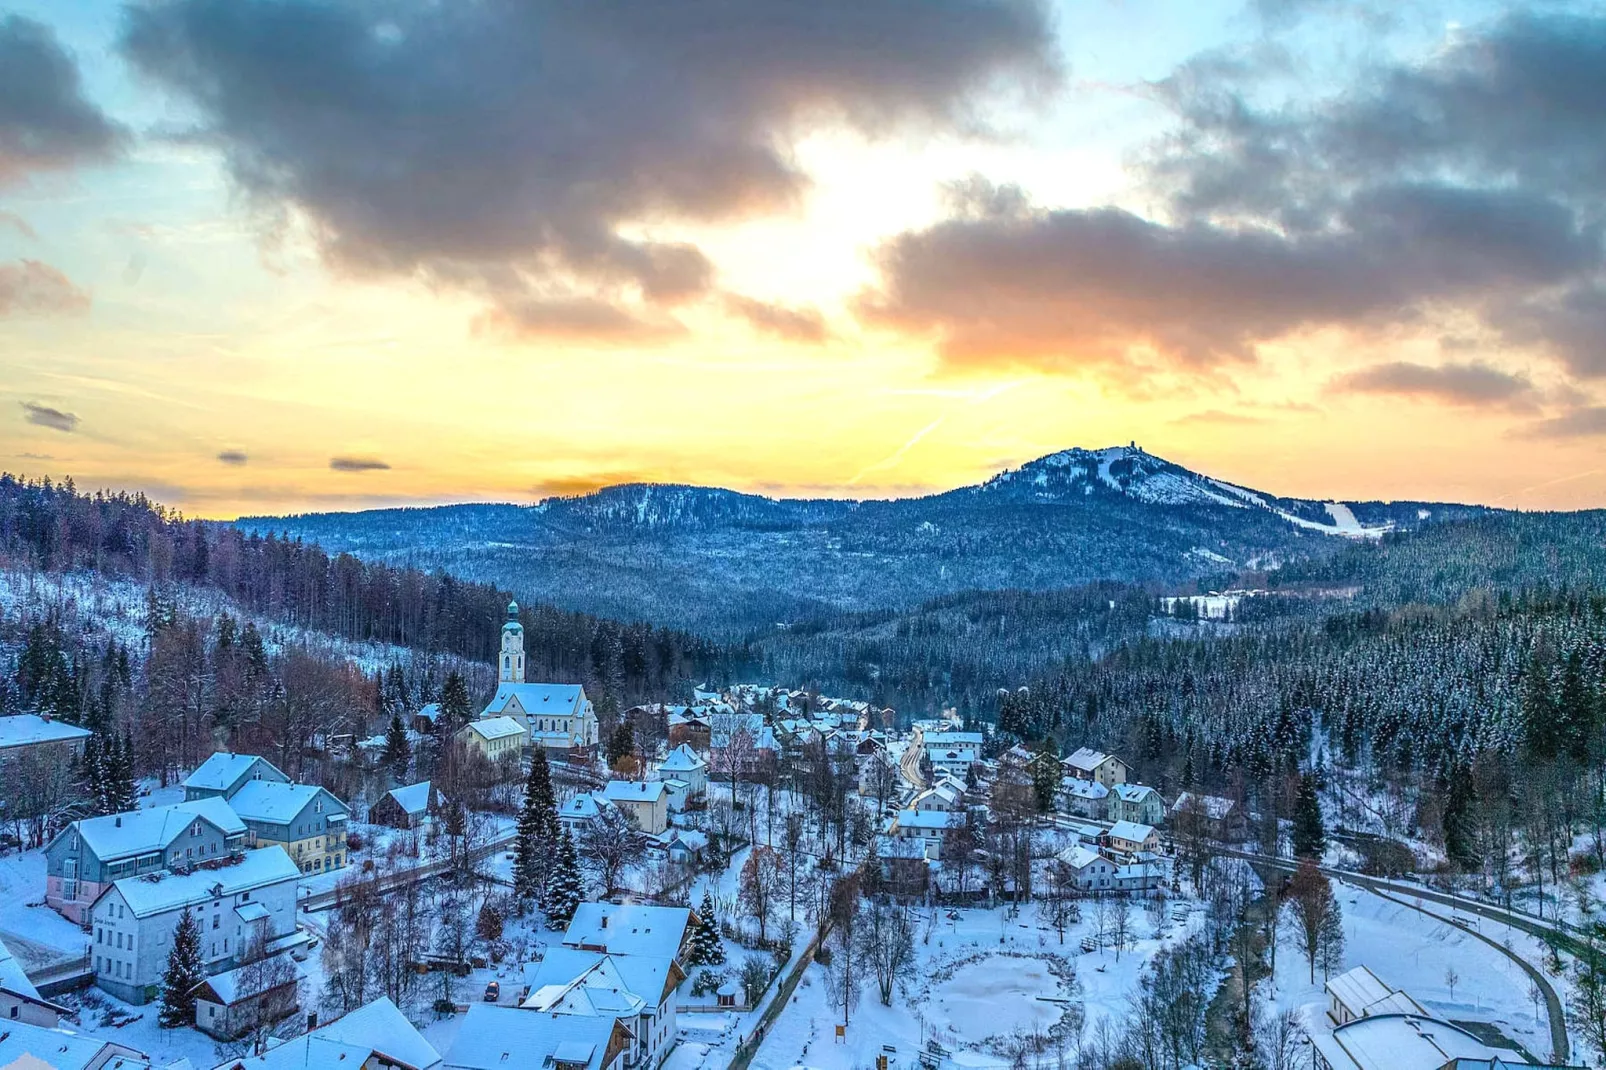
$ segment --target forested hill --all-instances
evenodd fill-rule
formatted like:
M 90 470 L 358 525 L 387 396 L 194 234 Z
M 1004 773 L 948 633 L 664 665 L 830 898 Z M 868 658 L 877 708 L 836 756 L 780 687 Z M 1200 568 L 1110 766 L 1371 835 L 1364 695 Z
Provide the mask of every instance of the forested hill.
M 501 585 L 460 580 L 448 574 L 360 560 L 348 554 L 330 554 L 313 544 L 185 519 L 138 494 L 79 493 L 71 482 L 27 481 L 0 474 L 0 564 L 13 568 L 63 572 L 90 571 L 155 586 L 178 582 L 214 587 L 246 613 L 349 640 L 379 642 L 486 662 L 494 660 L 507 605 L 514 594 Z M 615 621 L 537 603 L 518 591 L 531 673 L 535 678 L 591 683 L 618 701 L 682 691 L 691 682 L 726 671 L 720 646 L 664 627 Z
M 1486 512 L 1478 507 L 1415 502 L 1329 502 L 1279 497 L 1202 475 L 1133 447 L 1062 451 L 999 474 L 982 484 L 924 497 L 883 501 L 772 499 L 715 488 L 635 483 L 531 506 L 478 505 L 240 519 L 240 528 L 257 533 L 286 532 L 376 561 L 413 564 L 507 585 L 568 607 L 618 617 L 639 616 L 728 640 L 759 629 L 857 611 L 910 608 L 928 599 L 974 590 L 1048 591 L 1098 581 L 1171 582 L 1323 556 L 1353 540 Z

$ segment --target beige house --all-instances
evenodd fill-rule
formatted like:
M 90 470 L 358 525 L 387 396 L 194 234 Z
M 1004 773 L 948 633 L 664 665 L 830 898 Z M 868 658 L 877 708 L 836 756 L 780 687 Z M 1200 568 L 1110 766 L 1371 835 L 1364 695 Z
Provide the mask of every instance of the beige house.
M 529 736 L 527 730 L 516 720 L 510 717 L 498 716 L 470 722 L 458 731 L 456 739 L 470 751 L 494 763 L 509 755 L 516 759 L 521 754 Z
M 1118 821 L 1108 830 L 1106 837 L 1109 848 L 1116 852 L 1124 854 L 1135 854 L 1141 852 L 1155 852 L 1159 847 L 1158 835 L 1153 827 L 1128 821 Z
M 600 794 L 602 798 L 633 817 L 642 832 L 652 835 L 663 833 L 668 827 L 669 802 L 667 786 L 663 781 L 616 781 L 608 783 Z
M 1075 778 L 1100 784 L 1112 790 L 1116 785 L 1127 783 L 1128 769 L 1125 763 L 1114 756 L 1088 748 L 1080 748 L 1064 759 L 1062 764 L 1069 775 Z

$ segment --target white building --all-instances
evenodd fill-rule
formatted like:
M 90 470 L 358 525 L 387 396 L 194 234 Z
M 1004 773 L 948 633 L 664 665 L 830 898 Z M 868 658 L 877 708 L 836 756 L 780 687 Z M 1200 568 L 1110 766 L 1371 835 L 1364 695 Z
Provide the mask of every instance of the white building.
M 301 871 L 280 846 L 245 851 L 240 862 L 196 869 L 184 874 L 157 874 L 119 879 L 97 899 L 91 910 L 91 957 L 97 985 L 128 1003 L 143 1004 L 158 996 L 177 925 L 185 911 L 192 911 L 200 928 L 201 957 L 207 974 L 232 968 L 243 951 L 260 940 L 271 952 L 276 942 L 295 935 L 296 884 Z
M 963 781 L 972 765 L 980 759 L 983 740 L 982 733 L 954 731 L 923 732 L 923 743 L 927 757 L 937 777 L 951 776 Z
M 1327 980 L 1324 986 L 1330 997 L 1329 1016 L 1335 1026 L 1341 1026 L 1357 1019 L 1380 1013 L 1401 1013 L 1426 1015 L 1427 1011 L 1402 990 L 1393 989 L 1379 978 L 1365 965 L 1360 965 Z
M 700 800 L 706 796 L 708 781 L 708 764 L 687 743 L 680 743 L 658 766 L 658 776 L 671 786 L 671 808 L 677 811 L 683 810 L 688 803 Z
M 581 792 L 568 799 L 558 811 L 559 825 L 568 831 L 577 840 L 585 830 L 599 820 L 602 806 L 611 806 L 596 793 Z
M 1072 882 L 1077 889 L 1086 894 L 1108 893 L 1117 889 L 1116 874 L 1119 865 L 1100 852 L 1087 846 L 1079 844 L 1065 849 L 1055 856 L 1057 861 L 1066 867 L 1071 875 Z
M 892 820 L 888 833 L 898 839 L 922 841 L 927 859 L 939 862 L 949 830 L 964 824 L 967 815 L 963 811 L 917 810 L 901 810 Z
M 595 709 L 580 685 L 525 682 L 525 658 L 523 629 L 518 620 L 518 605 L 513 601 L 508 608 L 508 622 L 503 626 L 499 667 L 499 684 L 497 692 L 481 713 L 481 718 L 511 717 L 526 730 L 528 743 L 565 756 L 593 748 L 599 740 Z
M 1389 1013 L 1359 1018 L 1329 1032 L 1313 1035 L 1313 1063 L 1317 1070 L 1439 1070 L 1452 1066 L 1473 1066 L 1484 1070 L 1496 1066 L 1521 1066 L 1523 1061 L 1510 1049 L 1491 1049 L 1468 1032 L 1447 1022 L 1422 1015 Z
M 63 1014 L 70 1013 L 67 1009 L 42 997 L 27 975 L 21 962 L 16 959 L 2 941 L 0 941 L 0 1030 L 8 1023 L 21 1022 L 46 1028 L 54 1028 Z
M 474 1003 L 470 1007 L 442 1065 L 449 1070 L 624 1070 L 625 1057 L 632 1044 L 627 1030 L 617 1019 Z
M 0 1068 L 35 1070 L 149 1070 L 151 1064 L 146 1056 L 132 1048 L 93 1037 L 30 1024 L 20 1021 L 0 1022 Z
M 563 947 L 549 949 L 541 961 L 526 967 L 525 976 L 530 993 L 520 1006 L 532 1010 L 563 1014 L 613 1018 L 625 1026 L 631 1038 L 623 1059 L 625 1067 L 653 1070 L 663 1061 L 676 1035 L 677 990 L 686 975 L 672 955 L 614 955 Z
M 1107 812 L 1110 789 L 1099 783 L 1066 775 L 1061 781 L 1057 801 L 1064 812 L 1091 819 L 1104 819 Z
M 259 1056 L 232 1059 L 219 1065 L 213 1070 L 437 1070 L 443 1063 L 440 1055 L 389 998 L 382 997 L 318 1028 L 277 1045 Z
M 683 962 L 693 933 L 694 915 L 690 908 L 590 902 L 580 904 L 561 941 L 565 946 L 614 955 L 641 955 L 672 958 Z

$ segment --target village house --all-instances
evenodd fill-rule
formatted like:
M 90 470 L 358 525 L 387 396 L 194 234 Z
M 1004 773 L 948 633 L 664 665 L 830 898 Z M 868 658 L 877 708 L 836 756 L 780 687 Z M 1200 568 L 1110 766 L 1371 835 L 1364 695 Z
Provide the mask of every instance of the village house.
M 1116 784 L 1107 800 L 1107 819 L 1114 821 L 1123 821 L 1156 826 L 1164 820 L 1167 810 L 1163 797 L 1151 786 L 1128 783 Z
M 1359 965 L 1326 981 L 1324 987 L 1329 996 L 1329 1017 L 1336 1027 L 1373 1014 L 1396 1013 L 1426 1015 L 1427 1011 L 1402 990 L 1391 988 L 1364 965 Z
M 75 821 L 55 836 L 46 847 L 46 903 L 75 923 L 83 924 L 94 901 L 117 879 L 191 867 L 199 863 L 219 860 L 242 850 L 246 846 L 247 827 L 225 800 L 208 798 Z
M 921 899 L 927 894 L 931 880 L 931 868 L 926 856 L 926 845 L 924 840 L 886 835 L 876 837 L 875 852 L 880 878 L 879 891 L 906 899 Z
M 772 778 L 777 765 L 780 749 L 773 730 L 761 714 L 722 712 L 711 716 L 709 766 L 714 775 L 727 780 L 737 777 L 748 781 L 767 782 Z
M 686 975 L 673 955 L 612 955 L 566 947 L 550 948 L 540 961 L 524 969 L 529 993 L 520 1006 L 530 1010 L 562 1014 L 612 1018 L 624 1025 L 631 1039 L 624 1058 L 625 1067 L 655 1070 L 670 1049 L 676 1036 L 677 990 Z
M 585 831 L 599 820 L 602 807 L 612 805 L 600 798 L 600 793 L 579 792 L 566 801 L 558 810 L 558 820 L 561 827 L 568 830 L 571 836 L 577 840 Z
M 7 766 L 14 763 L 47 758 L 68 764 L 82 755 L 85 741 L 92 733 L 84 728 L 34 714 L 17 714 L 0 717 L 0 776 L 4 775 Z
M 711 723 L 708 713 L 700 708 L 670 707 L 667 716 L 668 743 L 671 747 L 688 746 L 698 754 L 709 753 L 711 742 Z
M 256 781 L 284 784 L 290 783 L 290 778 L 266 759 L 259 756 L 224 752 L 218 752 L 211 755 L 186 778 L 183 784 L 186 801 L 215 797 L 230 800 L 248 783 Z
M 1319 1031 L 1312 1036 L 1312 1062 L 1316 1070 L 1489 1070 L 1525 1065 L 1510 1049 L 1491 1049 L 1461 1027 L 1427 1015 L 1390 1013 L 1363 1017 L 1325 1033 Z
M 1159 842 L 1157 832 L 1153 827 L 1128 821 L 1117 821 L 1105 834 L 1105 841 L 1111 850 L 1120 854 L 1133 855 L 1146 852 L 1151 853 L 1158 850 Z
M 964 784 L 950 777 L 944 777 L 927 789 L 916 794 L 909 804 L 908 809 L 918 812 L 931 811 L 952 812 L 962 808 L 965 795 Z
M 1097 782 L 1068 776 L 1062 779 L 1056 801 L 1062 812 L 1100 821 L 1106 817 L 1110 789 Z
M 433 735 L 435 731 L 441 712 L 439 703 L 430 703 L 421 707 L 413 716 L 412 723 L 409 727 L 421 737 Z
M 300 970 L 287 954 L 280 954 L 225 970 L 202 981 L 194 990 L 196 1028 L 218 1040 L 234 1040 L 252 1029 L 283 1021 L 299 1011 Z
M 411 830 L 427 828 L 433 817 L 444 805 L 444 795 L 428 780 L 392 789 L 370 808 L 369 822 L 394 828 Z
M 703 832 L 672 827 L 655 839 L 665 853 L 666 859 L 680 865 L 696 865 L 704 859 L 709 843 L 709 837 Z
M 890 796 L 896 796 L 904 787 L 897 765 L 890 755 L 883 749 L 873 749 L 869 752 L 861 755 L 858 773 L 858 793 L 863 797 L 878 797 L 886 790 Z
M 459 729 L 455 738 L 468 752 L 494 764 L 501 761 L 515 761 L 522 753 L 528 739 L 528 732 L 520 722 L 513 717 L 497 716 L 470 722 Z
M 275 942 L 295 935 L 296 884 L 301 871 L 279 845 L 246 851 L 239 860 L 225 864 L 209 863 L 188 873 L 119 878 L 95 901 L 91 915 L 93 935 L 90 949 L 96 984 L 123 1001 L 142 1005 L 158 996 L 176 928 L 183 913 L 192 910 L 201 931 L 201 955 L 208 974 L 233 968 L 248 948 L 259 945 L 272 952 Z
M 695 928 L 695 915 L 689 908 L 594 902 L 579 905 L 562 939 L 563 946 L 613 955 L 668 956 L 683 964 L 689 952 Z
M 1234 800 L 1221 797 L 1182 792 L 1170 808 L 1170 824 L 1178 836 L 1195 836 L 1230 843 L 1242 842 L 1248 832 L 1242 807 Z
M 666 787 L 664 781 L 623 781 L 615 780 L 607 783 L 601 793 L 602 798 L 633 818 L 641 831 L 649 835 L 657 835 L 667 830 L 669 808 Z
M 967 817 L 964 811 L 926 811 L 902 810 L 891 820 L 887 833 L 895 838 L 920 841 L 923 845 L 926 858 L 932 861 L 941 861 L 942 850 L 950 829 L 963 825 Z
M 680 783 L 681 788 L 672 791 L 671 806 L 677 811 L 699 806 L 705 800 L 708 783 L 708 763 L 697 754 L 689 745 L 682 743 L 674 748 L 658 766 L 658 775 L 668 784 Z
M 271 1047 L 262 1055 L 230 1059 L 213 1070 L 440 1070 L 442 1057 L 388 997 L 381 997 L 319 1027 Z
M 22 963 L 15 958 L 4 943 L 0 940 L 0 1030 L 8 1023 L 21 1022 L 46 1028 L 55 1028 L 61 1016 L 71 1013 L 68 1009 L 41 996 L 34 984 L 28 977 Z
M 980 760 L 983 738 L 982 733 L 955 731 L 923 732 L 921 741 L 926 756 L 936 776 L 951 776 L 964 781 L 972 765 Z
M 1101 894 L 1115 890 L 1118 864 L 1099 851 L 1084 844 L 1076 844 L 1060 852 L 1055 856 L 1057 861 L 1066 868 L 1076 889 L 1085 894 Z
M 1063 765 L 1068 775 L 1075 778 L 1098 783 L 1109 789 L 1127 781 L 1128 771 L 1126 764 L 1114 756 L 1085 747 L 1077 750 L 1063 760 Z
M 252 780 L 243 785 L 229 802 L 247 828 L 247 841 L 252 846 L 282 846 L 304 873 L 315 873 L 344 868 L 347 858 L 347 830 L 350 813 L 347 805 L 324 788 L 308 785 L 280 783 L 266 780 Z
M 509 718 L 518 723 L 524 734 L 519 744 L 540 746 L 552 756 L 562 758 L 589 756 L 598 742 L 598 726 L 594 707 L 579 684 L 525 683 L 525 657 L 523 628 L 518 619 L 518 605 L 514 602 L 508 606 L 508 619 L 502 630 L 498 690 L 480 714 L 481 721 Z

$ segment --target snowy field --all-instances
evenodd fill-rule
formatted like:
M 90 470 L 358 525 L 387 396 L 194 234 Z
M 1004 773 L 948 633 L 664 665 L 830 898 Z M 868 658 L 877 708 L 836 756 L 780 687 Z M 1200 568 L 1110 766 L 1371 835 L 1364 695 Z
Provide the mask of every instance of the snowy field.
M 1112 947 L 1083 954 L 1080 942 L 1094 932 L 1093 909 L 1084 903 L 1081 921 L 1067 928 L 1063 943 L 1029 905 L 1012 919 L 1006 909 L 956 911 L 957 918 L 920 911 L 914 979 L 905 992 L 895 993 L 891 1007 L 882 1006 L 874 986 L 868 986 L 851 1012 L 842 1043 L 834 1035 L 843 1013 L 828 998 L 827 970 L 811 965 L 789 1004 L 767 1034 L 752 1064 L 761 1070 L 845 1070 L 872 1065 L 886 1044 L 895 1047 L 902 1066 L 932 1038 L 949 1048 L 958 1064 L 980 1067 L 1009 1066 L 1008 1048 L 1022 1036 L 1045 1033 L 1079 1003 L 1089 1032 L 1104 1018 L 1119 1023 L 1147 965 L 1161 948 L 1175 944 L 1196 928 L 1202 917 L 1196 910 L 1185 923 L 1172 923 L 1167 912 L 1158 932 L 1150 915 L 1136 902 L 1132 913 L 1135 945 L 1118 957 Z
M 1432 1014 L 1453 1022 L 1488 1023 L 1541 1059 L 1550 1056 L 1550 1033 L 1544 1005 L 1531 999 L 1528 976 L 1506 956 L 1455 924 L 1429 917 L 1410 907 L 1348 885 L 1334 885 L 1343 917 L 1345 942 L 1344 969 L 1365 964 L 1392 988 L 1402 989 Z M 1299 951 L 1292 924 L 1285 922 L 1279 943 L 1274 990 L 1267 990 L 1279 1008 L 1295 1008 L 1310 1031 L 1329 1031 L 1328 1002 L 1319 965 L 1312 984 L 1308 964 Z M 1484 920 L 1482 933 L 1537 965 L 1543 960 L 1537 942 L 1521 932 Z M 1453 991 L 1446 977 L 1452 969 L 1457 978 Z

